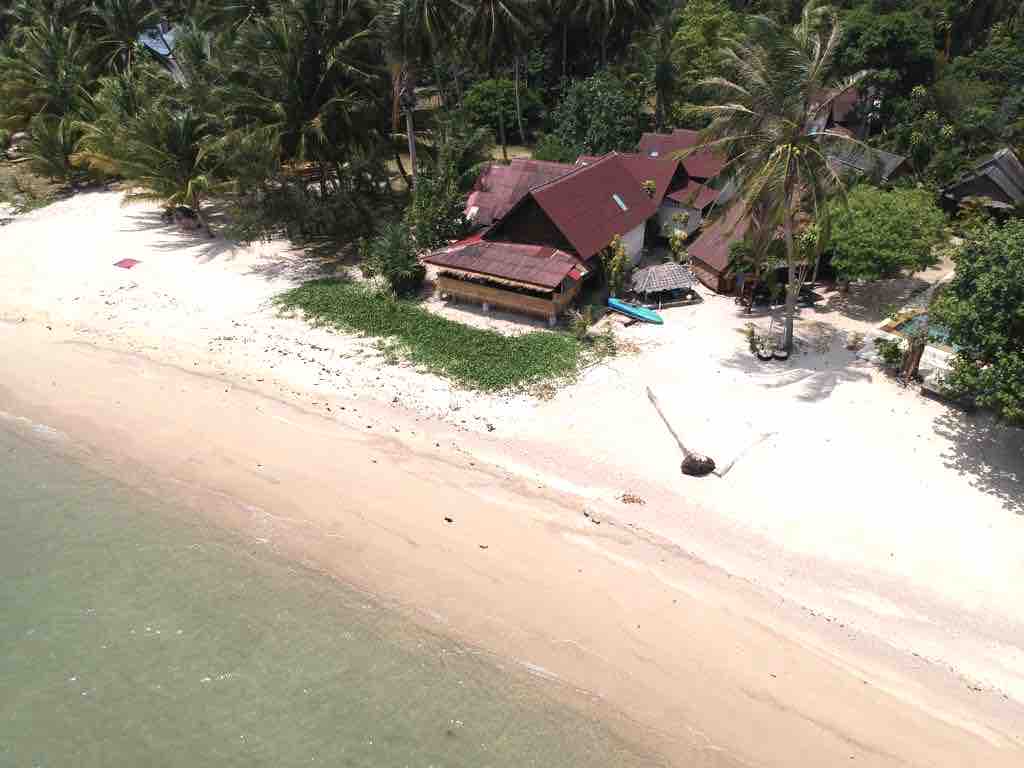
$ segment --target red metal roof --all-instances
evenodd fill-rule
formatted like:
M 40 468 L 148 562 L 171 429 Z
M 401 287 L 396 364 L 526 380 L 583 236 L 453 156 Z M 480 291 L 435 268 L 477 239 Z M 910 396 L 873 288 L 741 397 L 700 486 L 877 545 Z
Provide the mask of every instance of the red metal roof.
M 698 131 L 683 129 L 675 129 L 672 134 L 644 133 L 641 138 L 639 146 L 640 154 L 654 158 L 664 158 L 699 145 L 701 141 Z M 682 162 L 690 176 L 705 180 L 718 176 L 726 161 L 719 155 L 706 148 L 684 158 Z
M 582 155 L 576 161 L 577 166 L 591 165 L 602 158 L 611 155 L 617 155 L 632 175 L 642 186 L 644 182 L 652 180 L 655 184 L 655 192 L 653 198 L 659 204 L 665 196 L 679 167 L 679 161 L 675 160 L 670 157 L 659 157 L 655 158 L 635 153 L 619 153 L 613 152 L 603 156 Z
M 528 245 L 513 243 L 485 241 L 477 237 L 458 242 L 451 246 L 433 252 L 424 257 L 423 261 L 439 267 L 475 273 L 485 277 L 499 278 L 550 290 L 556 288 L 567 275 L 575 276 L 585 274 L 585 270 L 581 271 L 579 260 L 572 255 L 548 246 Z
M 685 206 L 701 210 L 712 203 L 718 198 L 720 191 L 691 180 L 686 186 L 667 195 L 671 199 Z
M 567 164 L 532 160 L 519 158 L 512 160 L 509 164 L 489 163 L 481 173 L 466 203 L 466 215 L 479 226 L 488 226 L 503 216 L 533 187 L 543 184 L 572 170 L 574 166 Z
M 749 228 L 749 219 L 744 215 L 745 211 L 743 204 L 735 203 L 722 216 L 709 224 L 694 243 L 687 249 L 690 256 L 702 261 L 719 274 L 723 274 L 729 269 L 729 247 L 731 243 L 742 239 Z
M 581 258 L 588 259 L 607 246 L 615 235 L 624 235 L 643 223 L 656 212 L 659 204 L 646 193 L 618 154 L 605 155 L 592 164 L 576 167 L 573 171 L 531 191 L 530 195 L 543 210 Z
M 834 121 L 840 123 L 845 122 L 856 105 L 860 97 L 859 91 L 855 88 L 851 88 L 837 96 L 833 101 L 831 105 L 832 109 L 832 117 Z

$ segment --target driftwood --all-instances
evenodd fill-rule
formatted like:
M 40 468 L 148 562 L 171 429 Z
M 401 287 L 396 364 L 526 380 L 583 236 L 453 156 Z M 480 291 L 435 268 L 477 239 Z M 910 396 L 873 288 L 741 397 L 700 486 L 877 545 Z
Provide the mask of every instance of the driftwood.
M 651 389 L 647 386 L 647 394 L 648 398 L 679 447 L 684 456 L 680 469 L 683 474 L 700 477 L 707 475 L 714 471 L 716 465 L 712 458 L 693 452 L 685 446 L 661 410 L 657 400 Z

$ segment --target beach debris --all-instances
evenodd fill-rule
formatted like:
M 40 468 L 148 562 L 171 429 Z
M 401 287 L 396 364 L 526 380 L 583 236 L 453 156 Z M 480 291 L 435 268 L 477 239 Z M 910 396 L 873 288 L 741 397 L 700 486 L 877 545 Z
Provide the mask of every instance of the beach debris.
M 483 550 L 487 550 L 489 547 L 489 545 L 485 544 L 478 544 L 478 547 Z
M 645 500 L 640 496 L 630 492 L 625 492 L 618 498 L 622 503 L 627 504 L 642 505 L 646 504 Z
M 453 518 L 446 516 L 445 515 L 444 520 L 445 522 L 450 524 L 454 522 Z
M 694 453 L 685 446 L 663 413 L 653 392 L 648 386 L 646 389 L 648 398 L 679 447 L 684 456 L 680 469 L 683 474 L 699 477 L 708 475 L 715 470 L 715 461 L 709 457 Z
M 124 269 L 130 269 L 142 262 L 138 260 L 130 258 L 124 258 L 114 263 L 113 266 L 118 267 Z

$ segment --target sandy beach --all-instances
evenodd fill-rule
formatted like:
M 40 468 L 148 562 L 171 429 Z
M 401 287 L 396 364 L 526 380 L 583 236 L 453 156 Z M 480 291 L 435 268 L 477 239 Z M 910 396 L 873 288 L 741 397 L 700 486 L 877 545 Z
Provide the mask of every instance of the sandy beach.
M 801 351 L 789 363 L 757 364 L 746 350 L 742 318 L 731 300 L 703 292 L 704 303 L 665 311 L 666 326 L 622 328 L 617 333 L 638 350 L 592 369 L 549 398 L 479 395 L 387 359 L 373 341 L 330 332 L 275 313 L 270 299 L 296 282 L 335 269 L 273 242 L 242 248 L 166 227 L 152 207 L 122 207 L 119 192 L 76 195 L 0 227 L 0 412 L 51 426 L 88 451 L 89 460 L 144 488 L 158 489 L 304 563 L 386 598 L 418 620 L 531 670 L 559 697 L 600 711 L 622 734 L 654 748 L 672 765 L 986 765 L 1019 765 L 1024 755 L 1024 559 L 1019 555 L 1024 512 L 1024 437 L 904 389 L 845 347 L 849 333 L 875 333 L 884 303 L 830 295 L 800 318 Z M 645 397 L 649 386 L 686 443 L 716 458 L 724 475 L 697 480 L 679 475 L 679 450 Z M 112 266 L 123 257 L 140 261 L 129 271 Z

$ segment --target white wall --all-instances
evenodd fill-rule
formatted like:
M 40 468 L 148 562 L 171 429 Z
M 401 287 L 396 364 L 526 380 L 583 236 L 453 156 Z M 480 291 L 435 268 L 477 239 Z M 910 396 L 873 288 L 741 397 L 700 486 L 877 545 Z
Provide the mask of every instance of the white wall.
M 639 261 L 644 244 L 645 226 L 646 222 L 640 224 L 632 230 L 625 234 L 622 238 L 626 252 L 634 265 Z

